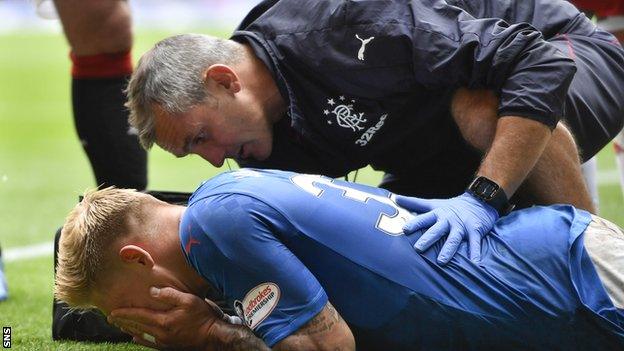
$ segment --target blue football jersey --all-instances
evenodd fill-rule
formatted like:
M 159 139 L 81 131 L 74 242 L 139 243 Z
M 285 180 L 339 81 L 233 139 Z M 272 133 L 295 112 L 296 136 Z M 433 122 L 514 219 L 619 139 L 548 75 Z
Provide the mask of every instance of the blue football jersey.
M 624 314 L 613 306 L 583 246 L 582 234 L 591 219 L 589 214 L 569 206 L 537 207 L 515 212 L 501 219 L 482 243 L 482 260 L 477 264 L 469 260 L 465 242 L 448 265 L 440 266 L 436 261 L 442 242 L 422 254 L 412 248 L 419 234 L 404 236 L 402 226 L 414 215 L 396 205 L 389 191 L 319 176 L 279 171 L 244 169 L 223 174 L 203 183 L 192 196 L 180 224 L 180 237 L 183 250 L 190 264 L 220 292 L 250 328 L 271 347 L 297 330 L 317 314 L 330 301 L 353 330 L 359 350 L 382 350 L 547 349 L 574 349 L 619 348 L 624 345 Z

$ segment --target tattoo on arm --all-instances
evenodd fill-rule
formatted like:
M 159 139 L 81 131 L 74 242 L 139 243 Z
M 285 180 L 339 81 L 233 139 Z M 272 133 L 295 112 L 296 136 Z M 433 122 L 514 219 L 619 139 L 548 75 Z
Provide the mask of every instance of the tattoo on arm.
M 250 329 L 244 326 L 230 324 L 222 321 L 214 322 L 211 332 L 210 344 L 206 346 L 206 350 L 229 351 L 269 351 L 271 350 L 260 338 L 256 337 Z M 343 323 L 343 319 L 332 305 L 328 303 L 326 307 L 318 314 L 291 336 L 296 337 L 289 345 L 289 349 L 301 349 L 297 346 L 301 345 L 303 349 L 307 343 L 302 343 L 305 337 L 312 337 L 323 338 L 321 334 L 331 332 L 336 327 Z M 338 346 L 333 351 L 340 351 L 344 349 Z
M 324 311 L 312 319 L 297 332 L 297 334 L 304 335 L 312 335 L 325 332 L 331 330 L 334 325 L 342 320 L 341 316 L 340 316 L 336 310 L 332 305 L 328 303 L 326 311 Z
M 324 308 L 315 316 L 295 332 L 277 344 L 274 349 L 282 351 L 301 350 L 327 350 L 338 351 L 355 350 L 355 344 L 351 331 L 336 309 L 328 302 Z

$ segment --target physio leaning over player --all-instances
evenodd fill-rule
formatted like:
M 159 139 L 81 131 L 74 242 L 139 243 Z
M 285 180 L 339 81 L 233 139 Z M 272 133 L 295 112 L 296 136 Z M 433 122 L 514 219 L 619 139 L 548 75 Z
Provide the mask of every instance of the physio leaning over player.
M 409 230 L 428 229 L 416 246 L 421 251 L 448 233 L 449 237 L 439 261 L 446 263 L 463 240 L 468 240 L 472 258 L 478 260 L 480 239 L 508 209 L 510 196 L 524 205 L 566 203 L 592 211 L 593 207 L 580 172 L 580 160 L 592 157 L 621 129 L 624 118 L 624 52 L 613 36 L 597 27 L 567 1 L 532 0 L 520 4 L 496 1 L 465 1 L 452 7 L 445 1 L 372 2 L 298 1 L 263 2 L 249 14 L 229 41 L 198 35 L 182 35 L 165 39 L 143 56 L 128 87 L 130 118 L 146 148 L 154 143 L 176 155 L 198 154 L 218 167 L 228 158 L 235 158 L 244 166 L 285 169 L 338 177 L 368 164 L 387 173 L 381 185 L 396 193 L 428 198 L 440 197 L 446 200 L 406 200 L 404 205 L 423 213 L 407 226 Z
M 73 116 L 77 133 L 91 165 L 97 185 L 113 185 L 126 188 L 144 189 L 147 185 L 147 153 L 140 147 L 136 133 L 128 125 L 128 110 L 124 107 L 125 97 L 124 90 L 132 70 L 131 48 L 133 39 L 130 8 L 127 1 L 119 0 L 112 1 L 92 0 L 54 0 L 56 11 L 62 23 L 65 35 L 70 47 Z M 53 330 L 52 335 L 54 339 L 72 339 L 94 341 L 118 341 L 129 340 L 128 336 L 109 326 L 100 315 L 91 313 L 79 314 L 69 312 L 64 305 L 55 301 L 54 305 Z

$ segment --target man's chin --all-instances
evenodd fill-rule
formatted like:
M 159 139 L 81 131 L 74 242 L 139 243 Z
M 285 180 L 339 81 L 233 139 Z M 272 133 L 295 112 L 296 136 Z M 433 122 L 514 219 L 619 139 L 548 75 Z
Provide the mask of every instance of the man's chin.
M 272 145 L 270 145 L 270 146 L 263 150 L 261 150 L 255 154 L 253 154 L 252 158 L 258 161 L 263 161 L 269 158 L 272 152 Z
M 265 161 L 269 156 L 269 154 L 265 154 L 267 155 L 262 155 L 258 157 L 252 157 L 251 159 L 258 161 Z
M 243 161 L 241 162 L 250 161 L 263 161 L 267 159 L 268 159 L 271 154 L 272 149 L 267 149 L 269 150 L 263 150 L 259 152 L 255 152 L 253 151 L 246 155 L 241 155 L 241 157 L 236 159 L 236 161 Z

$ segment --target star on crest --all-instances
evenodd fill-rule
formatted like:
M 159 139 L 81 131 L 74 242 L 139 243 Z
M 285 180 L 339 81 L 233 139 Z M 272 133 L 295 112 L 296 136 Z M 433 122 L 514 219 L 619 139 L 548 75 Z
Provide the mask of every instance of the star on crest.
M 345 98 L 344 96 L 340 96 L 339 98 L 342 102 L 343 100 L 344 102 Z
M 332 98 L 328 99 L 327 103 L 332 106 L 336 103 L 335 102 L 334 99 L 330 99 Z
M 322 112 L 326 115 L 329 115 L 330 113 L 330 111 L 329 110 L 325 110 Z

